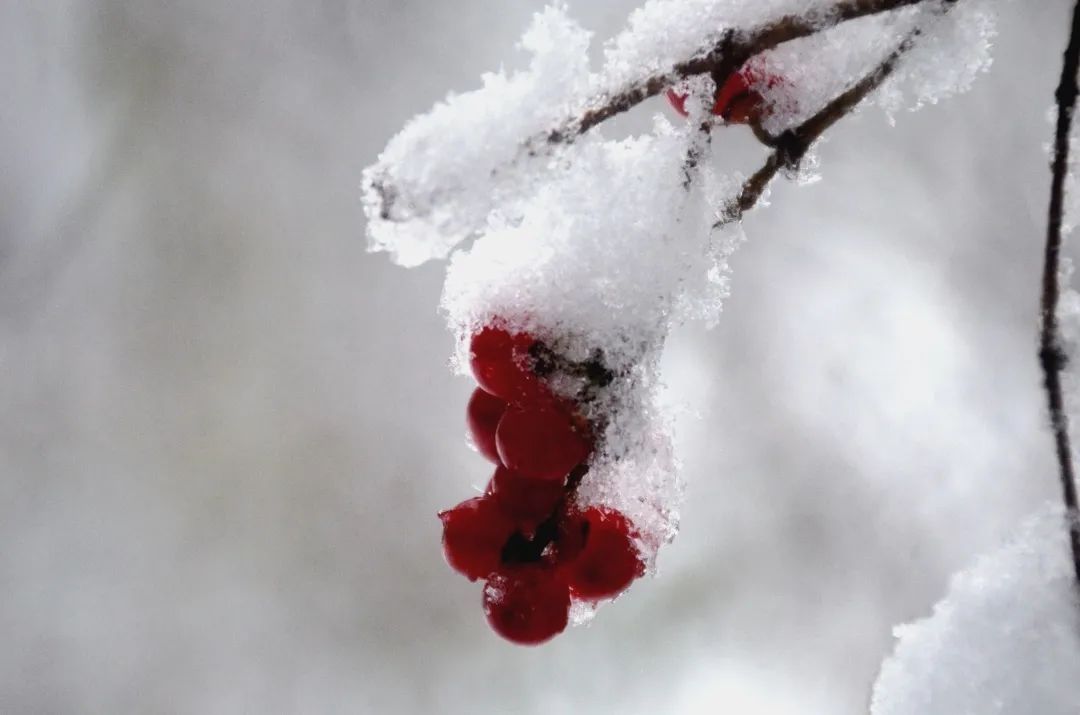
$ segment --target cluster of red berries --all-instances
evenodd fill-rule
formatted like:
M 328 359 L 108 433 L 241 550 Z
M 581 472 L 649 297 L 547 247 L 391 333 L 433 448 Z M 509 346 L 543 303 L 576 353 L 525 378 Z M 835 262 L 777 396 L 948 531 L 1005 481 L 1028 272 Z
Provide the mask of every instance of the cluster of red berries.
M 756 87 L 772 88 L 782 83 L 782 79 L 778 76 L 767 73 L 758 67 L 756 63 L 748 63 L 734 73 L 717 89 L 711 113 L 730 124 L 756 124 L 766 117 L 767 103 Z M 665 94 L 671 106 L 682 116 L 688 116 L 685 106 L 688 95 L 669 88 Z
M 566 361 L 530 335 L 487 325 L 471 337 L 470 366 L 478 385 L 467 406 L 467 423 L 474 442 L 481 454 L 497 465 L 484 493 L 441 513 L 444 554 L 449 565 L 470 580 L 486 579 L 482 603 L 488 622 L 499 635 L 518 644 L 539 644 L 565 630 L 572 599 L 591 601 L 615 597 L 646 569 L 634 541 L 638 537 L 630 521 L 617 510 L 599 507 L 580 508 L 574 503 L 575 489 L 586 472 L 594 447 L 594 426 L 580 414 L 580 402 L 556 396 L 545 383 L 553 374 L 566 373 L 584 378 L 587 385 L 605 387 L 613 378 L 598 357 L 583 364 Z

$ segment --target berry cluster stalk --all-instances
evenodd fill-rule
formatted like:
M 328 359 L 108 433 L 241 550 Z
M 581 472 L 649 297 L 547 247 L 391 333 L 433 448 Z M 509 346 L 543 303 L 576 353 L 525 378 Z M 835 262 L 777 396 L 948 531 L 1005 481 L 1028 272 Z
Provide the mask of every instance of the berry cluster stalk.
M 1043 373 L 1060 474 L 1064 503 L 1068 511 L 1071 551 L 1078 588 L 1080 588 L 1080 524 L 1077 520 L 1078 501 L 1069 431 L 1069 423 L 1064 404 L 1061 374 L 1066 364 L 1066 356 L 1061 344 L 1057 313 L 1060 290 L 1060 255 L 1062 240 L 1063 205 L 1070 147 L 1070 131 L 1078 94 L 1077 74 L 1080 67 L 1080 0 L 1074 8 L 1069 39 L 1064 58 L 1061 79 L 1055 94 L 1057 109 L 1051 191 L 1041 297 L 1041 326 L 1039 360 Z

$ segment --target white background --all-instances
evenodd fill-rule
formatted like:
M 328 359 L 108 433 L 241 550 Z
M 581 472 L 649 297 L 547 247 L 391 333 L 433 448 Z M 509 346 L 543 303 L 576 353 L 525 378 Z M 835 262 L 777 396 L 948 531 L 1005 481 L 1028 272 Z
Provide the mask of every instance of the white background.
M 640 583 L 593 622 L 535 650 L 509 646 L 490 632 L 481 615 L 478 589 L 443 564 L 436 512 L 471 495 L 488 480 L 488 466 L 464 444 L 463 409 L 472 384 L 447 370 L 451 341 L 437 312 L 443 265 L 407 271 L 365 251 L 358 175 L 404 121 L 450 91 L 471 89 L 482 71 L 521 64 L 514 44 L 540 0 L 13 1 L 0 4 L 0 709 L 12 713 L 861 713 L 893 624 L 926 614 L 952 573 L 1058 491 L 1035 356 L 1038 281 L 1049 174 L 1044 146 L 1070 2 L 1051 0 L 1004 3 L 993 68 L 969 94 L 888 123 L 877 109 L 843 122 L 820 149 L 822 182 L 808 187 L 782 186 L 745 222 L 750 241 L 734 258 L 734 293 L 716 330 L 690 325 L 673 335 L 665 369 L 688 486 L 681 534 L 661 555 L 659 578 Z M 636 0 L 576 1 L 571 11 L 602 39 L 617 31 Z M 764 156 L 744 129 L 719 137 L 718 161 L 748 171 Z M 668 110 L 656 99 L 622 124 L 631 129 Z

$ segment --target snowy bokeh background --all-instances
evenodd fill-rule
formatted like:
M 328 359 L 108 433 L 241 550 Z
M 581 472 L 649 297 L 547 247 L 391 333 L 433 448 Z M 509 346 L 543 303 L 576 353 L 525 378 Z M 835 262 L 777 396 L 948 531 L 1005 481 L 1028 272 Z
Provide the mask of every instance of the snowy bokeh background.
M 663 368 L 688 486 L 680 536 L 661 553 L 658 579 L 642 582 L 593 621 L 538 649 L 516 649 L 493 636 L 480 615 L 479 591 L 444 566 L 434 514 L 485 484 L 489 467 L 464 446 L 464 406 L 472 384 L 446 368 L 454 342 L 436 311 L 444 274 L 438 263 L 406 271 L 365 250 L 358 175 L 403 122 L 452 90 L 473 89 L 481 72 L 523 60 L 514 45 L 541 0 L 187 2 L 51 0 L 0 5 L 0 473 L 0 712 L 863 713 L 894 624 L 927 615 L 956 571 L 996 545 L 1058 491 L 1035 358 L 1035 313 L 1048 176 L 1044 146 L 1070 2 L 1002 3 L 993 67 L 969 93 L 888 123 L 876 109 L 835 127 L 820 150 L 822 182 L 777 187 L 770 207 L 747 217 L 748 243 L 733 257 L 733 294 L 715 330 L 691 324 L 673 334 Z M 617 31 L 637 0 L 571 3 L 572 14 L 603 38 Z M 749 171 L 763 155 L 746 131 L 735 128 L 718 137 L 719 160 Z M 629 131 L 668 109 L 656 99 L 621 123 Z

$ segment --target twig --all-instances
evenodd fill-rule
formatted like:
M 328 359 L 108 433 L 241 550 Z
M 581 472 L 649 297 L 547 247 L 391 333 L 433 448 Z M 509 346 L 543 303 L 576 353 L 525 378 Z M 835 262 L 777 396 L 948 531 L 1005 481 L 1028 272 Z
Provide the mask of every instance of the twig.
M 776 137 L 763 138 L 771 145 L 776 147 L 763 166 L 745 182 L 739 195 L 725 206 L 719 220 L 713 225 L 714 229 L 741 219 L 744 213 L 755 206 L 769 184 L 782 168 L 795 168 L 810 148 L 826 130 L 849 113 L 893 72 L 899 60 L 912 46 L 922 32 L 921 28 L 915 28 L 904 38 L 888 57 L 857 83 L 836 97 L 818 112 L 797 127 L 787 130 Z M 948 0 L 950 5 L 956 0 Z
M 1077 584 L 1080 588 L 1080 525 L 1075 518 L 1078 502 L 1069 435 L 1069 424 L 1064 405 L 1061 375 L 1066 363 L 1066 356 L 1061 344 L 1057 313 L 1059 294 L 1059 262 L 1062 239 L 1062 222 L 1065 182 L 1067 173 L 1072 119 L 1078 95 L 1077 74 L 1080 67 L 1080 0 L 1074 8 L 1071 29 L 1059 84 L 1055 94 L 1057 109 L 1050 203 L 1042 282 L 1039 362 L 1042 368 L 1056 450 L 1064 504 L 1068 511 L 1071 549 Z
M 571 142 L 578 136 L 606 120 L 633 107 L 681 79 L 705 73 L 712 73 L 719 86 L 751 57 L 793 40 L 802 38 L 830 28 L 847 21 L 922 3 L 929 0 L 840 0 L 826 12 L 812 16 L 788 15 L 755 30 L 745 32 L 725 31 L 713 48 L 675 66 L 669 71 L 645 78 L 616 93 L 601 104 L 586 111 L 583 115 L 544 135 L 545 142 L 554 144 Z
M 828 10 L 805 16 L 787 15 L 756 29 L 744 31 L 730 29 L 723 32 L 712 46 L 702 48 L 690 58 L 665 71 L 632 82 L 617 91 L 604 93 L 586 103 L 587 109 L 579 116 L 568 118 L 557 126 L 530 138 L 523 139 L 519 155 L 533 157 L 546 154 L 552 147 L 572 143 L 581 135 L 603 122 L 632 108 L 682 79 L 705 73 L 711 74 L 719 87 L 751 57 L 787 42 L 812 35 L 851 20 L 937 0 L 838 0 Z M 384 221 L 409 220 L 396 214 L 397 205 L 402 199 L 401 192 L 387 172 L 375 172 L 366 189 L 377 197 L 378 215 Z

